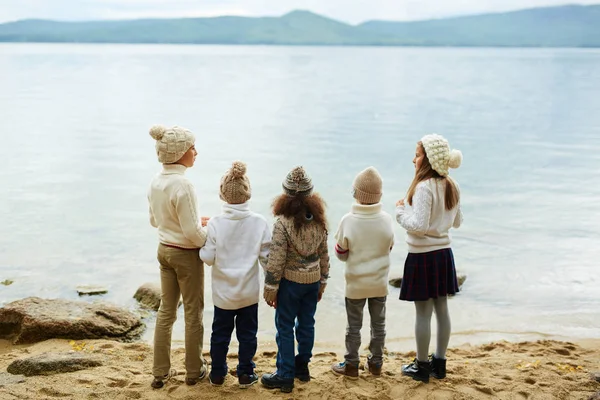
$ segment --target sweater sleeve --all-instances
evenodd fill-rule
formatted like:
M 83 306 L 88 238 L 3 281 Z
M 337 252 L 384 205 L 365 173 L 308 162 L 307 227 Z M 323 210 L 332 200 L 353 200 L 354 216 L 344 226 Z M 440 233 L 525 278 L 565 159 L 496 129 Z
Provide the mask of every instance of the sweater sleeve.
M 462 225 L 463 219 L 463 215 L 460 204 L 459 202 L 457 213 L 453 222 L 453 228 L 459 229 L 458 228 Z
M 269 257 L 270 249 L 271 245 L 272 237 L 271 231 L 268 224 L 266 222 L 263 232 L 260 249 L 259 256 L 259 261 L 262 267 L 264 268 L 267 266 Z
M 330 264 L 330 260 L 328 252 L 327 235 L 326 234 L 319 248 L 320 266 L 321 277 L 320 280 L 322 289 L 323 291 L 323 286 L 327 284 L 327 281 L 329 277 Z
M 412 213 L 407 213 L 404 206 L 398 206 L 396 210 L 396 216 L 399 224 L 410 233 L 421 236 L 425 235 L 429 227 L 433 197 L 433 195 L 430 190 L 425 184 L 417 185 L 413 199 Z
M 206 239 L 206 230 L 202 228 L 200 220 L 198 216 L 197 201 L 193 186 L 190 184 L 184 184 L 177 193 L 175 201 L 175 206 L 180 225 L 184 236 L 198 247 L 204 246 Z
M 152 227 L 157 228 L 158 226 L 158 225 L 155 219 L 153 211 L 151 206 L 149 206 L 149 217 L 150 223 Z
M 283 225 L 279 220 L 274 225 L 271 245 L 267 264 L 265 268 L 265 285 L 264 292 L 265 298 L 272 298 L 277 293 L 284 270 L 288 249 L 288 240 Z
M 335 254 L 338 259 L 343 262 L 347 261 L 347 259 L 349 254 L 349 250 L 348 241 L 344 234 L 344 219 L 342 219 L 339 224 L 338 229 L 334 237 L 336 239 L 335 250 Z
M 207 236 L 206 241 L 204 245 L 200 250 L 200 257 L 204 263 L 210 266 L 214 265 L 216 257 L 216 229 L 215 224 L 213 219 L 211 219 L 208 224 L 207 229 Z

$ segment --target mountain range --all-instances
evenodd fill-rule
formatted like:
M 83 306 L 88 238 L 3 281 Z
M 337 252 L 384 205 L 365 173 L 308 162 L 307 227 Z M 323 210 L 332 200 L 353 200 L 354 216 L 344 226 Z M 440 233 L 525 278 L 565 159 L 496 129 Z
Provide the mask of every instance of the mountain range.
M 120 43 L 205 44 L 286 45 L 346 45 L 369 46 L 483 46 L 506 47 L 600 47 L 600 5 L 569 5 L 565 6 L 536 8 L 516 11 L 410 22 L 386 21 L 370 21 L 357 25 L 351 25 L 307 11 L 297 10 L 279 17 L 239 17 L 229 16 L 205 18 L 150 19 L 108 21 L 69 22 L 45 20 L 24 20 L 0 24 L 0 42 Z

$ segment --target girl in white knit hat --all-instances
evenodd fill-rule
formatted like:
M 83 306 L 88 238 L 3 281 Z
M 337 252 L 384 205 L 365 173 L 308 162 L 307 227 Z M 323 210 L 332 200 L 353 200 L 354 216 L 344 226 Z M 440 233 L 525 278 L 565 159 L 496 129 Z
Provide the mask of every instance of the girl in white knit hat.
M 187 129 L 175 126 L 170 128 L 157 125 L 151 128 L 150 135 L 156 142 L 156 150 L 159 162 L 163 164 L 162 170 L 153 178 L 148 194 L 151 226 L 158 228 L 159 244 L 157 257 L 160 264 L 161 288 L 162 292 L 160 307 L 158 311 L 154 339 L 153 388 L 162 388 L 165 381 L 176 372 L 171 369 L 170 356 L 172 326 L 176 319 L 178 301 L 182 296 L 185 316 L 185 350 L 186 384 L 193 385 L 206 376 L 206 367 L 202 356 L 204 292 L 204 268 L 199 256 L 199 249 L 205 244 L 206 238 L 205 226 L 208 219 L 199 217 L 194 186 L 184 175 L 186 170 L 194 165 L 197 152 L 194 146 L 195 140 L 194 135 Z
M 396 217 L 399 224 L 407 230 L 407 240 L 409 251 L 405 264 L 400 295 L 400 300 L 414 301 L 416 310 L 416 322 L 415 331 L 417 347 L 417 356 L 411 364 L 402 367 L 402 373 L 418 381 L 429 382 L 429 375 L 442 380 L 446 375 L 446 354 L 451 332 L 450 319 L 447 304 L 447 296 L 459 292 L 449 230 L 453 228 L 459 228 L 462 222 L 462 214 L 460 206 L 460 191 L 457 183 L 449 177 L 449 168 L 458 168 L 462 160 L 462 153 L 456 149 L 451 151 L 447 140 L 440 135 L 433 134 L 424 136 L 417 144 L 414 160 L 415 175 L 407 193 L 406 202 L 412 206 L 410 211 L 405 210 L 405 199 L 397 201 Z M 437 345 L 435 353 L 428 357 L 428 350 L 430 342 L 431 317 L 434 309 L 437 317 Z

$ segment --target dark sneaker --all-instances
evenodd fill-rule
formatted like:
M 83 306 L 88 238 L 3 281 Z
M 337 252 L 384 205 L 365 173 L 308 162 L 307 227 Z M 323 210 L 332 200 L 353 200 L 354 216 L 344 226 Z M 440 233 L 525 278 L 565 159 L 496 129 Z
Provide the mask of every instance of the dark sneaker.
M 239 375 L 238 377 L 239 387 L 243 389 L 248 388 L 258 382 L 258 378 L 257 374 L 253 373 L 251 375 L 245 374 Z
M 172 377 L 177 375 L 177 371 L 173 369 L 171 369 L 168 374 L 167 374 L 162 377 L 154 377 L 154 379 L 151 384 L 151 387 L 155 389 L 159 389 L 163 387 L 166 382 Z
M 376 376 L 380 376 L 381 375 L 382 365 L 381 363 L 378 364 L 374 363 L 370 360 L 368 360 L 365 369 L 369 371 L 372 375 Z
M 444 379 L 446 376 L 446 359 L 442 359 L 436 358 L 434 354 L 431 354 L 430 357 L 431 372 L 430 374 L 437 379 Z
M 307 362 L 303 362 L 298 359 L 298 357 L 296 357 L 295 362 L 295 378 L 299 379 L 302 382 L 309 382 L 311 378 L 309 369 L 308 364 Z
M 331 370 L 336 374 L 345 376 L 351 379 L 358 379 L 359 375 L 358 364 L 351 364 L 345 361 L 344 362 L 338 363 L 332 365 Z
M 192 378 L 186 377 L 185 381 L 186 385 L 190 386 L 194 386 L 195 385 L 203 379 L 205 378 L 207 371 L 206 364 L 205 366 L 204 362 L 201 368 L 200 375 L 197 377 Z
M 221 386 L 223 385 L 225 380 L 225 376 L 216 376 L 211 373 L 209 375 L 209 382 L 214 386 Z
M 423 362 L 419 361 L 415 358 L 412 363 L 402 366 L 402 374 L 410 377 L 415 380 L 427 383 L 429 382 L 429 377 L 431 369 L 429 361 Z
M 279 389 L 285 393 L 291 393 L 294 387 L 294 379 L 289 379 L 283 378 L 279 376 L 275 373 L 271 374 L 263 374 L 262 379 L 261 377 L 261 382 L 264 387 L 268 389 Z

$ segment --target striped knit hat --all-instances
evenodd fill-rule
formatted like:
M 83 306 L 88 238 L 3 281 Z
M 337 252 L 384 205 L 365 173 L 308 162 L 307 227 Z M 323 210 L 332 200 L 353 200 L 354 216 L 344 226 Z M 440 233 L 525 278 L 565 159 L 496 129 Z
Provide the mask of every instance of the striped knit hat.
M 298 166 L 291 170 L 286 177 L 282 184 L 285 193 L 291 196 L 302 195 L 307 196 L 311 194 L 313 189 L 312 181 L 302 166 Z

